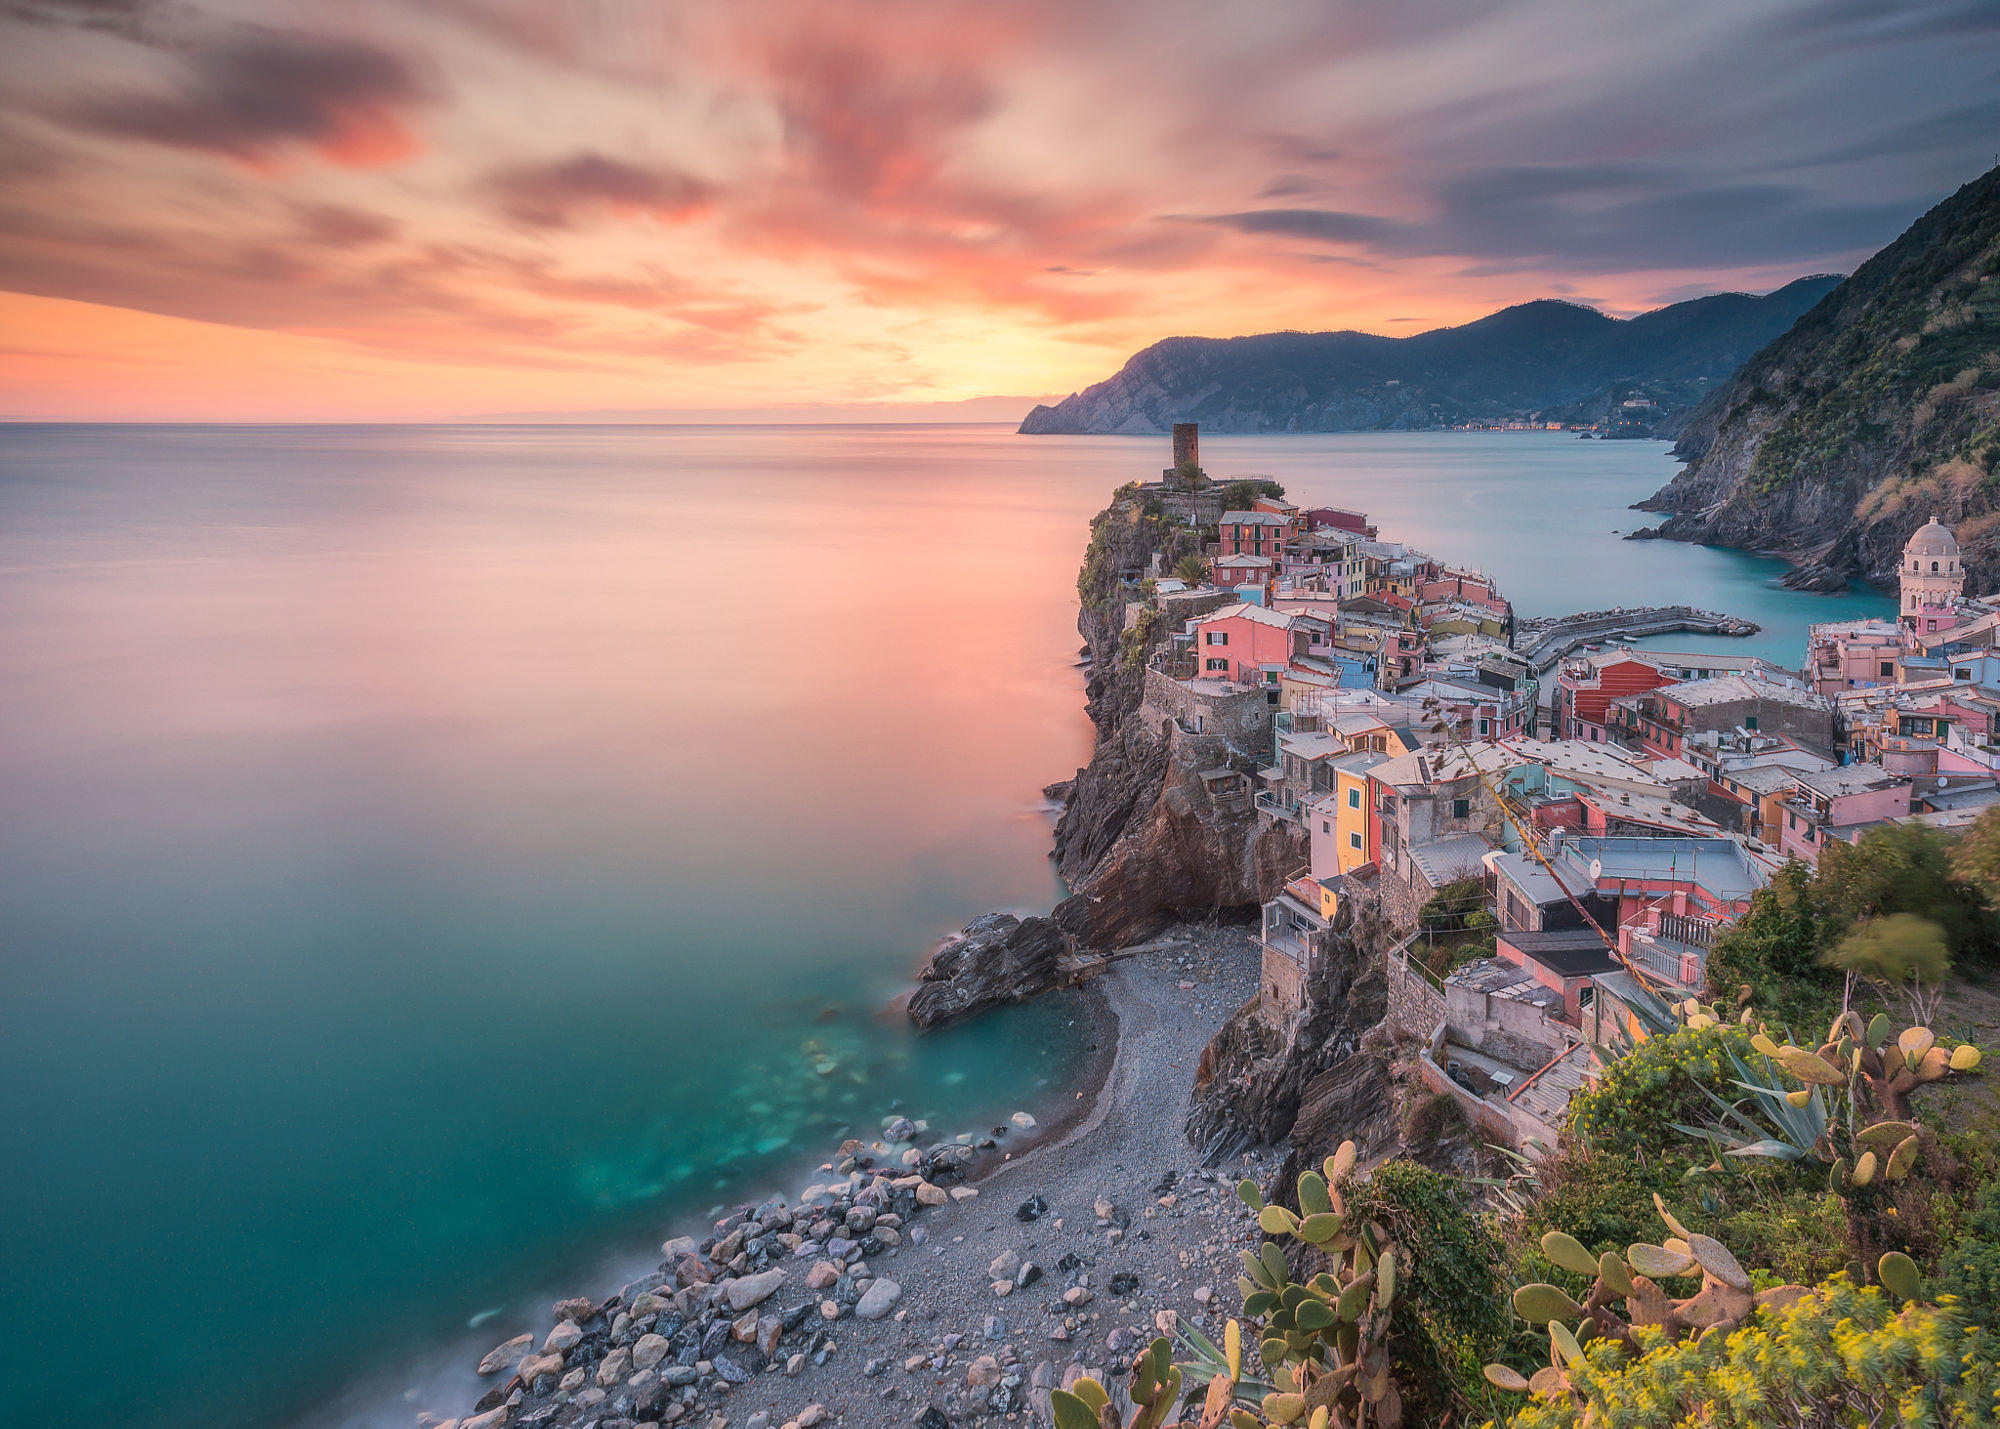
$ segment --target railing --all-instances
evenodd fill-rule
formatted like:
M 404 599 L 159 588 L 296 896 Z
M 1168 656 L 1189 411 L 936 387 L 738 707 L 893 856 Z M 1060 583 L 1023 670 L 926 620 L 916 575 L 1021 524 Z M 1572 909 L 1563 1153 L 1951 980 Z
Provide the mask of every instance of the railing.
M 1304 806 L 1295 803 L 1287 804 L 1271 793 L 1259 791 L 1255 796 L 1254 802 L 1257 810 L 1285 820 L 1300 821 L 1304 816 Z
M 1697 988 L 1703 985 L 1705 974 L 1706 948 L 1674 943 L 1665 939 L 1636 935 L 1629 942 L 1629 960 L 1652 974 L 1684 987 Z
M 1698 916 L 1664 913 L 1657 915 L 1658 933 L 1661 938 L 1705 949 L 1713 946 L 1723 926 L 1718 920 Z

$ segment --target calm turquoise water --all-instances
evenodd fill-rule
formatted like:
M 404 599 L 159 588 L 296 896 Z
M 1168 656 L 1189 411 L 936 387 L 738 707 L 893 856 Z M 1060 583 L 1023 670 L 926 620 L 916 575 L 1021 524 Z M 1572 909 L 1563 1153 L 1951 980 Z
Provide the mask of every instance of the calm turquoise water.
M 0 1347 L 10 1422 L 254 1426 L 296 1419 L 407 1425 L 417 1408 L 463 1409 L 468 1360 L 558 1293 L 600 1288 L 679 1221 L 733 1195 L 793 1184 L 808 1159 L 895 1107 L 956 1131 L 1057 1094 L 1077 1060 L 1066 1008 L 1049 1003 L 920 1041 L 882 1010 L 934 936 L 989 908 L 1045 908 L 1055 895 L 1039 788 L 1085 759 L 1072 584 L 1090 516 L 1114 485 L 1165 465 L 1164 440 L 1016 437 L 997 428 L 12 428 L 0 436 L 0 1057 L 9 1173 L 0 1179 Z M 1612 536 L 1671 468 L 1658 447 L 1529 435 L 1442 435 L 1211 439 L 1210 471 L 1277 473 L 1298 496 L 1366 506 L 1390 535 L 1492 570 L 1524 613 L 1688 599 L 1763 621 L 1755 651 L 1795 661 L 1807 623 L 1888 603 L 1782 592 L 1769 562 Z

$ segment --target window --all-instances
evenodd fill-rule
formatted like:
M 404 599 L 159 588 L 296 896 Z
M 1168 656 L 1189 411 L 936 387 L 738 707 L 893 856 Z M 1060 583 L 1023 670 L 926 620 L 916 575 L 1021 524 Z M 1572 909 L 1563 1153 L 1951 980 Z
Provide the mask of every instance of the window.
M 1351 831 L 1348 836 L 1350 849 L 1358 851 L 1362 848 L 1362 837 L 1360 833 Z
M 1469 817 L 1469 800 L 1464 798 L 1457 798 L 1452 801 L 1452 817 L 1460 821 Z
M 1747 730 L 1754 731 L 1758 729 L 1758 717 L 1754 715 L 1745 716 L 1744 726 Z
M 1219 671 L 1226 673 L 1229 667 L 1229 662 L 1227 658 L 1210 658 L 1205 661 L 1205 670 L 1213 672 Z
M 1879 664 L 1879 676 L 1885 678 L 1893 676 L 1894 670 L 1893 662 L 1889 661 L 1881 661 Z
M 1931 572 L 1936 573 L 1939 571 L 1940 567 L 1938 562 L 1934 560 L 1931 563 Z
M 1322 832 L 1325 834 L 1331 834 L 1331 826 L 1330 821 L 1322 820 Z
M 1349 809 L 1359 809 L 1361 805 L 1361 796 L 1359 788 L 1349 788 L 1347 801 Z
M 1228 633 L 1224 631 L 1211 631 L 1205 633 L 1205 643 L 1209 645 L 1224 646 L 1228 645 Z
M 1483 736 L 1488 734 L 1490 730 L 1490 721 L 1486 718 L 1481 718 L 1478 722 L 1478 733 Z

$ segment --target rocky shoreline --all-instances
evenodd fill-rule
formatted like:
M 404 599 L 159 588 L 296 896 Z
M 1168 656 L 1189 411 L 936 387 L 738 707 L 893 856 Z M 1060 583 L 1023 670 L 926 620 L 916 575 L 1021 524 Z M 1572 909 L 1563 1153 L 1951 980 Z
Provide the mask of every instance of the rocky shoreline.
M 1119 1373 L 1130 1354 L 1171 1317 L 1213 1318 L 1229 1300 L 1234 1252 L 1255 1231 L 1224 1173 L 1205 1166 L 1180 1135 L 1195 1069 L 1208 1041 L 1255 990 L 1255 951 L 1247 929 L 1200 924 L 1179 926 L 1160 953 L 1112 969 L 1078 999 L 1098 1049 L 1064 1115 L 1037 1120 L 1022 1112 L 988 1134 L 931 1141 L 921 1123 L 890 1117 L 879 1140 L 849 1141 L 793 1203 L 777 1199 L 733 1207 L 704 1234 L 665 1241 L 657 1268 L 601 1299 L 567 1298 L 549 1308 L 549 1328 L 495 1345 L 479 1365 L 490 1387 L 466 1417 L 419 1416 L 419 1429 L 511 1429 L 515 1425 L 629 1429 L 680 1424 L 712 1429 L 915 1422 L 931 1428 L 1047 1408 L 1047 1390 L 1087 1371 Z

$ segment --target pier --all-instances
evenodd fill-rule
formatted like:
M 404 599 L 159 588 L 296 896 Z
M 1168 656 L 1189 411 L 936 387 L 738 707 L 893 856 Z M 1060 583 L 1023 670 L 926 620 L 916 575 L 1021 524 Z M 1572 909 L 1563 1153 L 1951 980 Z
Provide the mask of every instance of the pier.
M 1742 618 L 1686 606 L 1671 606 L 1612 610 L 1519 621 L 1513 637 L 1513 650 L 1544 673 L 1573 651 L 1585 645 L 1626 637 L 1639 637 L 1682 632 L 1742 637 L 1758 633 L 1760 625 Z

